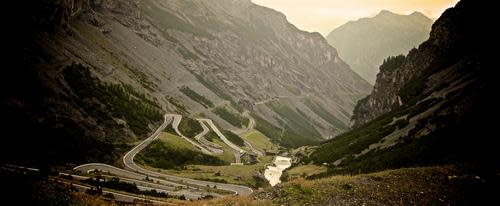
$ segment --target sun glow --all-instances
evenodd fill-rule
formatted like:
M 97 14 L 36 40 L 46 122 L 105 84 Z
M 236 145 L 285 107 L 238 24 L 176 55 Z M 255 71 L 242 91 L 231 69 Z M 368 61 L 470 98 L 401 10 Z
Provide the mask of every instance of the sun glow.
M 356 20 L 360 18 L 373 16 L 382 10 L 387 10 L 401 14 L 410 14 L 415 11 L 419 11 L 429 17 L 435 19 L 439 17 L 444 10 L 455 5 L 459 0 L 370 0 L 352 0 L 348 1 L 340 0 L 251 0 L 257 4 L 272 8 L 283 13 L 287 16 L 288 20 L 299 28 L 311 32 L 316 31 L 326 35 L 335 28 L 351 20 Z

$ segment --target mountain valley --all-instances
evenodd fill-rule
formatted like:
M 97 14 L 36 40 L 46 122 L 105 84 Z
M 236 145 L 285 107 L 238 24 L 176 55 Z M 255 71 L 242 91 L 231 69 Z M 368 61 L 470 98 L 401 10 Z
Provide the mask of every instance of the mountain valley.
M 494 37 L 489 28 L 478 24 L 490 18 L 490 4 L 471 0 L 461 0 L 434 21 L 417 12 L 404 16 L 383 10 L 377 16 L 345 24 L 325 38 L 318 33 L 299 30 L 281 12 L 242 0 L 43 0 L 27 5 L 23 19 L 23 63 L 21 67 L 9 67 L 1 78 L 2 87 L 1 108 L 5 147 L 0 152 L 0 174 L 7 190 L 3 195 L 6 201 L 16 201 L 23 205 L 487 205 L 496 202 L 497 186 L 500 181 L 500 163 L 494 128 L 494 76 L 491 62 Z M 359 33 L 370 34 L 370 38 L 359 38 Z M 390 28 L 375 24 L 400 25 Z M 348 30 L 357 34 L 339 34 Z

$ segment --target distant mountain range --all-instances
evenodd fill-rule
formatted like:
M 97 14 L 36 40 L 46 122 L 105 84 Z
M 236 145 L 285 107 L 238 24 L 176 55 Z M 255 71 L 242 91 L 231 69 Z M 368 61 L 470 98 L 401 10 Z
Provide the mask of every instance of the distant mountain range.
M 374 85 L 379 66 L 380 66 L 386 57 L 402 54 L 406 55 L 409 50 L 417 46 L 429 37 L 429 34 L 433 20 L 418 12 L 415 12 L 409 15 L 404 15 L 396 14 L 386 10 L 382 10 L 379 14 L 374 17 L 368 18 L 363 18 L 356 21 L 351 21 L 333 30 L 327 37 L 328 42 L 334 47 L 338 49 L 340 57 L 346 61 L 351 67 L 355 71 L 370 83 Z

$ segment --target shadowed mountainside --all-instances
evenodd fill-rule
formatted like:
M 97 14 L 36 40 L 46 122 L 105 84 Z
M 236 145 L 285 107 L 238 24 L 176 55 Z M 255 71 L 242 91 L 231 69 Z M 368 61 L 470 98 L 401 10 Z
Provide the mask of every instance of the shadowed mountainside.
M 161 113 L 168 112 L 197 116 L 201 115 L 214 120 L 224 128 L 236 129 L 224 115 L 211 112 L 215 108 L 225 108 L 238 117 L 247 109 L 257 121 L 257 128 L 275 142 L 288 147 L 317 143 L 327 137 L 336 135 L 346 130 L 355 102 L 369 92 L 370 86 L 347 66 L 321 35 L 302 31 L 289 23 L 283 14 L 254 4 L 247 0 L 195 1 L 179 1 L 151 0 L 139 1 L 117 0 L 102 1 L 94 0 L 66 0 L 62 1 L 40 1 L 27 5 L 23 28 L 23 68 L 10 68 L 2 78 L 2 107 L 5 131 L 11 135 L 8 143 L 12 149 L 4 153 L 19 159 L 62 162 L 102 160 L 112 162 L 134 142 L 147 136 L 161 121 Z

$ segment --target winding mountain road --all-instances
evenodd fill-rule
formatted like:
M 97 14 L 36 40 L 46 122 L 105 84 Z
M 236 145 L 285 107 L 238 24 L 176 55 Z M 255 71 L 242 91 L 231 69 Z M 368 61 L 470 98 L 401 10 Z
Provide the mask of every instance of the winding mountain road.
M 247 148 L 248 148 L 259 157 L 263 157 L 264 155 L 264 153 L 256 149 L 246 140 L 244 140 L 244 143 Z
M 199 123 L 202 127 L 203 129 L 204 130 L 193 138 L 198 141 L 200 144 L 204 145 L 207 149 L 216 154 L 222 154 L 224 151 L 220 148 L 222 148 L 221 146 L 213 143 L 204 138 L 204 137 L 209 131 L 208 127 L 202 122 L 203 121 L 198 120 Z
M 202 146 L 197 143 L 186 137 L 179 131 L 178 127 L 182 119 L 182 115 L 172 114 L 168 114 L 168 116 L 172 116 L 173 117 L 173 121 L 172 126 L 175 132 L 181 137 L 193 145 L 197 148 L 201 150 L 201 152 L 202 152 L 209 155 L 214 155 L 214 153 L 208 150 Z
M 203 121 L 208 124 L 215 133 L 220 137 L 222 141 L 234 150 L 240 153 L 240 154 L 246 152 L 240 148 L 227 139 L 219 130 L 212 121 L 211 119 L 199 119 L 197 120 Z
M 253 128 L 254 130 L 255 124 L 256 124 L 254 119 L 250 116 L 248 111 L 246 111 L 241 115 L 244 117 L 248 118 L 249 120 L 248 126 L 243 131 L 239 131 L 237 134 L 241 136 L 242 134 L 251 131 Z M 245 146 L 248 148 L 259 157 L 263 157 L 264 155 L 264 153 L 254 148 L 251 143 L 246 140 L 243 138 Z
M 103 194 L 109 194 L 113 195 L 113 198 L 118 201 L 129 202 L 134 202 L 137 200 L 148 202 L 151 204 L 158 205 L 179 205 L 177 204 L 171 203 L 160 201 L 159 201 L 152 199 L 148 199 L 144 197 L 140 197 L 132 195 L 117 192 L 105 189 L 102 190 Z M 91 187 L 83 185 L 72 183 L 71 183 L 78 191 L 83 192 L 87 191 L 87 190 L 91 189 Z
M 133 160 L 134 160 L 135 155 L 145 148 L 151 143 L 158 138 L 159 138 L 160 134 L 172 120 L 172 116 L 170 115 L 164 115 L 164 121 L 156 131 L 148 138 L 136 146 L 131 150 L 124 155 L 123 160 L 123 161 L 125 168 L 134 171 L 138 170 L 139 166 L 137 166 Z
M 241 164 L 241 155 L 247 152 L 245 151 L 240 148 L 226 138 L 213 123 L 211 119 L 197 119 L 200 121 L 204 122 L 209 125 L 214 132 L 219 136 L 222 141 L 232 149 L 234 150 L 235 163 L 237 164 Z
M 165 181 L 162 182 L 161 180 L 153 178 L 147 178 L 151 181 L 141 180 L 137 180 L 137 178 L 129 178 L 121 176 L 119 181 L 134 184 L 138 187 L 139 190 L 144 191 L 148 191 L 155 190 L 158 192 L 163 192 L 166 194 L 174 196 L 179 196 L 183 195 L 189 199 L 197 199 L 209 194 L 215 197 L 221 197 L 221 195 L 213 193 L 207 193 L 197 189 L 193 187 L 187 187 L 183 185 L 169 182 L 166 184 L 173 184 L 169 186 L 165 185 Z M 91 177 L 76 175 L 70 175 L 75 179 L 83 180 L 88 179 Z M 110 178 L 115 177 L 108 175 L 102 175 L 103 177 Z M 106 170 L 100 170 L 107 172 L 105 167 L 102 168 Z M 71 174 L 60 173 L 65 175 L 69 175 Z M 129 174 L 124 176 L 134 176 Z M 154 182 L 159 181 L 156 183 Z
M 200 191 L 192 185 L 203 187 L 209 187 L 216 188 L 233 192 L 239 195 L 248 195 L 254 191 L 250 188 L 245 186 L 239 185 L 228 184 L 197 180 L 160 173 L 145 169 L 137 165 L 134 161 L 135 155 L 148 146 L 152 142 L 158 138 L 160 134 L 173 119 L 173 126 L 175 131 L 180 134 L 177 128 L 182 117 L 181 115 L 166 114 L 164 117 L 164 122 L 151 136 L 126 153 L 123 159 L 124 167 L 129 170 L 121 169 L 110 165 L 99 163 L 91 163 L 78 166 L 73 169 L 85 173 L 97 170 L 105 172 L 121 177 L 128 178 L 130 181 L 135 179 L 136 184 L 144 184 L 144 179 L 148 178 L 157 183 L 149 185 L 149 187 L 158 189 L 164 191 L 166 186 L 171 186 L 185 189 L 183 190 L 176 191 L 177 195 L 181 194 L 186 196 L 195 198 L 202 197 L 207 194 L 214 194 Z M 213 125 L 212 129 L 216 126 L 210 121 L 209 125 Z M 217 128 L 216 133 L 221 133 Z M 165 185 L 163 186 L 157 186 L 159 184 Z M 209 152 L 206 148 L 205 152 Z
M 249 111 L 247 110 L 244 112 L 243 112 L 241 116 L 249 119 L 248 125 L 244 128 L 235 128 L 231 129 L 232 132 L 236 134 L 240 135 L 247 132 L 251 131 L 255 126 L 255 120 L 249 115 Z

